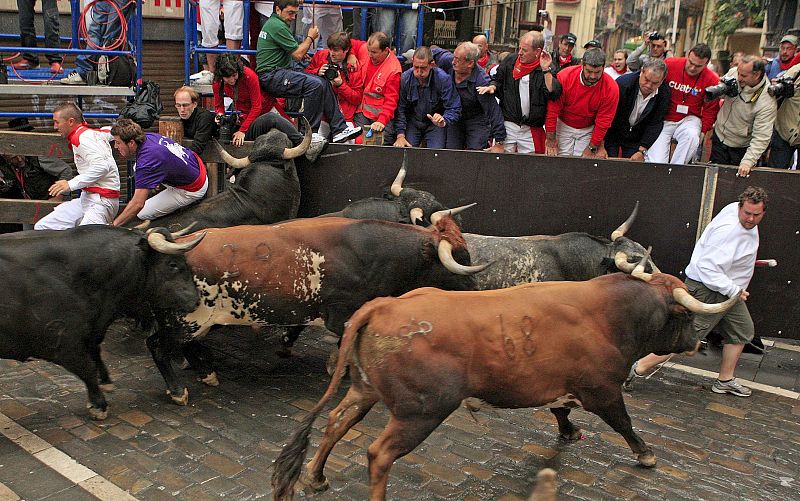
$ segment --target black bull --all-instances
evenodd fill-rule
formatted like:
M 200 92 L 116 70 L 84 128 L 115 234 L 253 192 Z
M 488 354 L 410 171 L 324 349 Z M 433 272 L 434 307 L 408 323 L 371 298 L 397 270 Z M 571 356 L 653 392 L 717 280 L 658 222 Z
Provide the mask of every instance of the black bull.
M 311 142 L 310 127 L 306 136 L 300 145 L 292 147 L 291 142 L 285 134 L 275 129 L 257 138 L 248 157 L 240 159 L 231 157 L 219 144 L 215 144 L 221 156 L 234 168 L 242 169 L 235 182 L 222 192 L 170 214 L 150 221 L 150 225 L 168 228 L 172 232 L 191 226 L 195 230 L 207 228 L 254 224 L 269 224 L 297 217 L 300 199 L 300 187 L 294 160 L 306 151 Z
M 195 235 L 187 244 L 174 244 L 156 230 L 146 236 L 140 231 L 89 224 L 72 230 L 24 232 L 0 237 L 0 276 L 4 277 L 3 300 L 0 306 L 0 357 L 24 361 L 31 358 L 43 359 L 60 365 L 80 378 L 87 387 L 92 419 L 105 419 L 107 412 L 107 403 L 100 386 L 110 390 L 111 381 L 100 354 L 100 345 L 111 322 L 121 313 L 148 321 L 150 307 L 168 307 L 186 311 L 195 308 L 199 297 L 183 254 L 202 239 L 203 235 Z
M 200 306 L 188 315 L 169 311 L 156 312 L 160 330 L 148 339 L 148 346 L 175 402 L 181 404 L 188 403 L 188 391 L 175 375 L 169 359 L 176 344 L 182 345 L 185 356 L 207 384 L 216 384 L 216 375 L 210 365 L 210 353 L 198 341 L 215 325 L 303 325 L 322 317 L 329 330 L 341 336 L 344 323 L 363 303 L 376 297 L 402 294 L 417 287 L 430 286 L 453 290 L 474 289 L 474 281 L 470 275 L 484 267 L 469 267 L 470 259 L 458 227 L 449 216 L 439 218 L 434 215 L 435 225 L 427 229 L 383 221 L 330 218 L 301 219 L 268 226 L 210 229 L 203 243 L 186 256 L 202 298 Z
M 653 452 L 632 429 L 620 388 L 634 359 L 648 353 L 666 354 L 694 349 L 698 344 L 689 313 L 718 313 L 730 307 L 738 297 L 718 305 L 706 305 L 692 298 L 681 281 L 671 275 L 642 273 L 643 264 L 630 275 L 618 273 L 583 282 L 535 283 L 494 291 L 449 292 L 429 288 L 415 290 L 397 298 L 380 298 L 367 303 L 352 316 L 343 336 L 339 360 L 330 385 L 277 458 L 272 482 L 275 500 L 290 499 L 302 467 L 313 423 L 342 380 L 345 365 L 349 363 L 352 385 L 338 406 L 330 413 L 325 434 L 312 461 L 308 465 L 304 483 L 315 489 L 327 488 L 323 467 L 334 445 L 381 400 L 391 413 L 386 428 L 368 448 L 370 501 L 384 500 L 389 470 L 396 459 L 412 451 L 467 398 L 474 397 L 500 408 L 549 407 L 556 417 L 561 437 L 577 441 L 582 433 L 567 419 L 571 408 L 583 406 L 621 434 L 644 467 L 656 465 Z

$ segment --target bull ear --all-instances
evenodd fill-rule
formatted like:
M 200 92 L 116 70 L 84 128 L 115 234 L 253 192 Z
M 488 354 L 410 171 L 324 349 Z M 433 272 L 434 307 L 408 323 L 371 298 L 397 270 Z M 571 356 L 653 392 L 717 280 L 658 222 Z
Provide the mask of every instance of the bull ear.
M 147 235 L 147 240 L 150 247 L 159 252 L 171 255 L 182 254 L 189 251 L 198 245 L 208 233 L 204 231 L 193 239 L 182 243 L 176 243 L 168 241 L 166 237 L 162 233 L 156 232 L 152 232 Z
M 400 196 L 402 189 L 402 184 L 405 178 L 407 171 L 407 158 L 405 150 L 402 164 L 400 169 L 397 175 L 390 188 L 390 192 L 395 196 Z
M 625 222 L 622 223 L 611 235 L 611 240 L 614 241 L 618 238 L 623 236 L 629 230 L 633 223 L 638 213 L 639 205 L 639 201 L 637 201 L 634 208 L 632 212 Z
M 305 126 L 305 135 L 303 140 L 298 146 L 291 148 L 285 148 L 281 158 L 286 159 L 291 159 L 296 158 L 302 155 L 307 151 L 311 144 L 312 138 L 312 133 L 310 125 L 308 121 L 304 116 Z
M 251 163 L 248 157 L 240 158 L 236 158 L 231 155 L 215 140 L 213 140 L 214 145 L 224 162 L 236 169 L 248 167 Z

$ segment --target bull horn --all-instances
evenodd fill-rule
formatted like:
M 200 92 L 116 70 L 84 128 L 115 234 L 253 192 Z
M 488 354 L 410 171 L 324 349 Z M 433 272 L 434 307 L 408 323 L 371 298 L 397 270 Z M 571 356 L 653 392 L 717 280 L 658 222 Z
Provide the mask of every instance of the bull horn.
M 470 266 L 462 265 L 455 260 L 452 255 L 452 244 L 445 240 L 440 240 L 438 247 L 438 257 L 445 268 L 450 272 L 461 275 L 471 275 L 485 270 L 492 263 L 487 263 L 482 265 Z
M 404 150 L 404 157 L 403 162 L 399 171 L 397 175 L 390 188 L 390 192 L 395 196 L 400 196 L 402 189 L 402 184 L 405 178 L 407 171 L 406 166 L 407 160 L 406 155 Z
M 640 279 L 646 282 L 650 282 L 652 278 L 652 274 L 644 271 L 646 263 L 649 258 L 652 248 L 653 247 L 648 247 L 646 253 L 639 262 L 634 268 L 631 272 L 631 275 L 636 278 Z
M 615 255 L 614 262 L 617 269 L 628 274 L 632 273 L 636 266 L 636 265 L 628 262 L 628 255 L 624 252 L 619 251 Z
M 417 224 L 417 221 L 422 221 L 422 220 L 424 213 L 422 209 L 420 208 L 414 208 L 409 211 L 410 219 L 412 224 Z
M 175 232 L 172 232 L 172 236 L 175 237 L 183 236 L 191 232 L 194 227 L 198 225 L 197 221 L 194 221 L 184 228 Z
M 631 214 L 626 221 L 621 224 L 611 235 L 611 240 L 614 241 L 618 238 L 623 236 L 631 227 L 638 213 L 639 201 L 637 201 L 633 210 Z
M 151 223 L 151 220 L 145 220 L 145 221 L 133 227 L 136 229 L 144 231 L 144 230 L 148 229 Z
M 176 255 L 184 253 L 189 251 L 198 245 L 208 233 L 204 231 L 192 240 L 186 242 L 180 243 L 169 242 L 163 234 L 157 232 L 153 232 L 147 235 L 148 244 L 155 250 L 164 254 Z
M 710 304 L 702 302 L 695 298 L 687 291 L 681 288 L 674 288 L 673 293 L 674 300 L 694 313 L 703 314 L 715 314 L 724 312 L 734 305 L 739 299 L 738 295 L 730 298 L 722 303 Z
M 467 205 L 462 206 L 451 209 L 447 209 L 439 211 L 433 213 L 430 218 L 432 225 L 436 225 L 436 223 L 444 217 L 448 215 L 454 215 L 467 209 L 472 207 L 478 203 L 472 203 Z
M 231 166 L 232 168 L 237 169 L 248 167 L 251 163 L 248 157 L 240 158 L 234 157 L 225 150 L 223 146 L 219 144 L 215 139 L 214 141 L 215 146 L 219 154 L 225 163 Z
M 311 144 L 312 138 L 312 134 L 311 127 L 308 121 L 304 116 L 305 128 L 305 135 L 303 141 L 298 145 L 292 148 L 285 148 L 283 153 L 282 158 L 287 160 L 296 158 L 302 155 L 307 151 Z

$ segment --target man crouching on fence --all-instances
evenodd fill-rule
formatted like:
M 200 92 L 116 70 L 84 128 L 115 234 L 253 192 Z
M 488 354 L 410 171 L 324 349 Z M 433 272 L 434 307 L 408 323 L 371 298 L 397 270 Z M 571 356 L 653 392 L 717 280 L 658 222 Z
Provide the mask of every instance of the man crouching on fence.
M 90 128 L 84 121 L 81 110 L 74 103 L 65 103 L 56 107 L 53 114 L 54 128 L 67 142 L 73 154 L 78 175 L 69 180 L 58 180 L 48 188 L 49 195 L 53 197 L 81 189 L 81 197 L 58 205 L 55 210 L 36 223 L 33 229 L 40 230 L 52 229 L 61 230 L 87 224 L 109 224 L 117 213 L 119 206 L 120 181 L 118 169 L 109 143 L 112 138 L 108 130 L 98 130 Z
M 116 226 L 123 225 L 135 217 L 145 221 L 161 217 L 203 198 L 208 188 L 208 180 L 205 166 L 197 154 L 166 137 L 153 133 L 144 133 L 141 127 L 130 119 L 121 119 L 110 129 L 115 141 L 115 147 L 125 159 L 135 159 L 135 193 L 122 212 L 112 223 Z M 150 198 L 151 192 L 160 186 L 164 186 L 163 190 Z

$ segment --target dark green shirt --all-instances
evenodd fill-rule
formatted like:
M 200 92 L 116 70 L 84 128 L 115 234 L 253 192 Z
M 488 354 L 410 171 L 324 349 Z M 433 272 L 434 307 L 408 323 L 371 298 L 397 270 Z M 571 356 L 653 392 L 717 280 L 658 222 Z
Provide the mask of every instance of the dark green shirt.
M 257 64 L 256 73 L 261 74 L 277 68 L 289 68 L 292 63 L 291 53 L 295 51 L 299 45 L 292 33 L 288 25 L 277 13 L 273 13 L 264 25 L 259 35 L 257 46 L 257 51 L 256 60 Z

